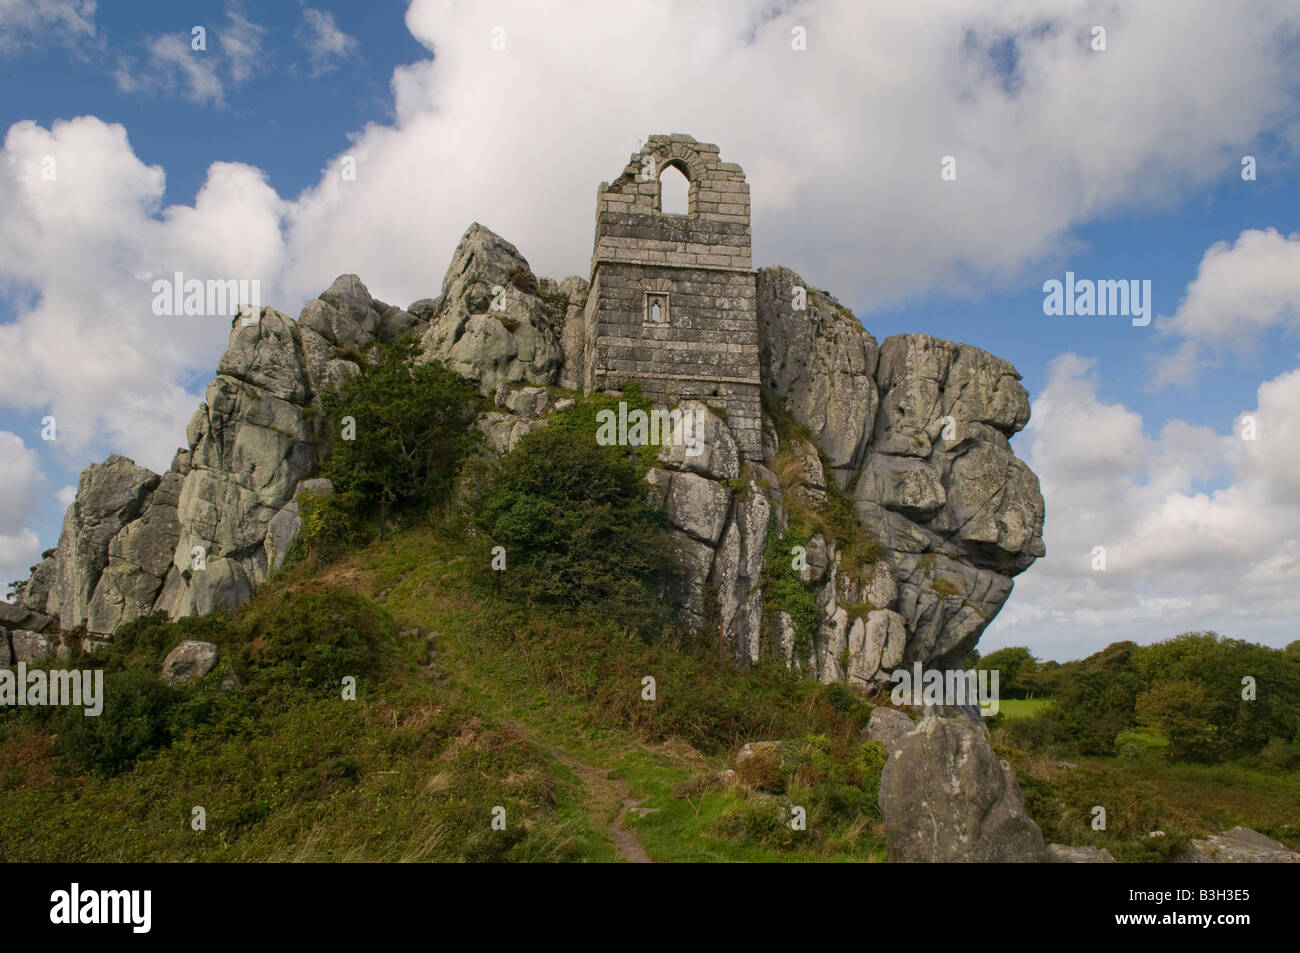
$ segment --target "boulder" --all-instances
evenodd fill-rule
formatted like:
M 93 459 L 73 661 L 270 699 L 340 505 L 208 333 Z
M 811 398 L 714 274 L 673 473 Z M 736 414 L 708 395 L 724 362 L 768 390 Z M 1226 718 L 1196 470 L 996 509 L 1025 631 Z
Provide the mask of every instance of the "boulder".
M 63 649 L 58 636 L 51 633 L 40 633 L 23 630 L 14 630 L 9 633 L 9 641 L 12 648 L 12 665 L 21 662 L 30 664 L 54 657 L 68 654 Z
M 882 771 L 879 799 L 885 829 L 887 857 L 890 862 L 1045 862 L 1048 853 L 1039 827 L 1027 816 L 1014 771 L 994 754 L 985 729 L 965 719 L 930 715 L 903 738 Z
M 55 622 L 53 618 L 19 603 L 0 602 L 0 629 L 7 630 L 20 629 L 41 632 L 49 628 Z
M 1300 863 L 1300 853 L 1290 849 L 1283 844 L 1249 828 L 1237 826 L 1225 832 L 1202 839 L 1192 840 L 1187 851 L 1178 858 L 1179 862 L 1197 863 Z
M 672 440 L 663 432 L 664 424 L 660 425 L 660 439 L 664 444 L 657 460 L 667 469 L 690 471 L 713 480 L 736 479 L 740 472 L 740 456 L 736 442 L 725 422 L 702 402 L 689 400 L 682 402 L 670 412 Z
M 170 471 L 163 477 L 142 508 L 139 518 L 125 524 L 109 543 L 108 562 L 95 589 L 87 613 L 87 632 L 97 635 L 111 634 L 123 622 L 147 613 L 151 610 L 170 568 L 180 532 L 177 507 L 183 476 Z
M 711 547 L 716 546 L 726 525 L 731 501 L 731 492 L 718 483 L 692 472 L 676 472 L 672 474 L 667 500 L 667 513 L 670 524 L 694 539 Z
M 1047 863 L 1116 863 L 1115 859 L 1107 849 L 1088 846 L 1070 846 L 1050 843 L 1047 847 Z
M 159 677 L 167 685 L 178 685 L 204 676 L 214 668 L 219 658 L 219 649 L 215 644 L 203 641 L 187 640 L 180 643 L 170 651 L 164 660 Z
M 75 500 L 66 512 L 56 558 L 58 563 L 57 592 L 60 626 L 65 629 L 76 628 L 86 622 L 93 593 L 110 561 L 109 546 L 125 525 L 135 519 L 160 480 L 158 475 L 119 455 L 112 455 L 103 464 L 93 464 L 82 472 Z
M 904 736 L 911 732 L 916 726 L 908 715 L 899 710 L 881 706 L 874 708 L 863 734 L 865 739 L 879 742 L 892 754 L 898 747 Z
M 580 390 L 583 385 L 584 368 L 585 328 L 584 312 L 589 290 L 588 282 L 578 276 L 569 276 L 560 283 L 558 292 L 569 301 L 565 314 L 561 335 L 562 366 L 559 373 L 558 382 L 560 386 L 570 390 Z

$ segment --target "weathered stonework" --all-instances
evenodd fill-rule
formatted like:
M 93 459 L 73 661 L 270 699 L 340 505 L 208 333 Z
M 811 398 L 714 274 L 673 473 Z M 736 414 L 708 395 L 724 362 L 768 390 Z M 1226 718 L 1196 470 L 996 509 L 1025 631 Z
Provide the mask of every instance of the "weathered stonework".
M 591 286 L 582 320 L 585 331 L 583 381 L 586 391 L 616 389 L 625 381 L 639 380 L 644 394 L 665 400 L 698 399 L 723 411 L 743 457 L 756 460 L 762 457 L 756 278 L 752 267 L 749 192 L 741 167 L 720 161 L 717 147 L 680 134 L 651 136 L 640 154 L 634 155 L 616 182 L 600 184 Z M 673 165 L 690 181 L 687 215 L 662 213 L 660 175 Z

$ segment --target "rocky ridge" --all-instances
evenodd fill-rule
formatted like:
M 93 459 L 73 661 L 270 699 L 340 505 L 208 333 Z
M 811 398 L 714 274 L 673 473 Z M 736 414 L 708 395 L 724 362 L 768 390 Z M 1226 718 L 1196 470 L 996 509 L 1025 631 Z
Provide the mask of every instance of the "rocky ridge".
M 683 404 L 705 419 L 701 454 L 666 446 L 648 477 L 648 491 L 664 504 L 682 568 L 677 581 L 686 623 L 712 629 L 739 665 L 774 656 L 822 680 L 869 686 L 903 663 L 952 664 L 970 648 L 1010 595 L 1013 577 L 1042 555 L 1043 503 L 1036 478 L 1013 454 L 1008 439 L 1029 420 L 1028 398 L 1013 366 L 983 351 L 916 333 L 878 343 L 845 308 L 786 268 L 758 270 L 758 314 L 763 384 L 772 402 L 764 421 L 764 460 L 744 462 L 724 418 L 705 405 Z M 477 420 L 489 453 L 502 453 L 568 403 L 581 378 L 587 282 L 572 276 L 559 283 L 535 276 L 515 247 L 476 223 L 463 235 L 436 299 L 421 299 L 404 310 L 373 299 L 356 275 L 341 276 L 293 320 L 267 307 L 252 324 L 233 321 L 229 347 L 168 471 L 159 476 L 117 455 L 84 470 L 56 549 L 36 567 L 17 604 L 0 609 L 4 654 L 38 657 L 78 638 L 107 639 L 121 623 L 156 609 L 177 617 L 244 603 L 282 560 L 297 534 L 297 492 L 330 488 L 308 483 L 331 448 L 318 396 L 354 373 L 370 348 L 414 333 L 423 359 L 446 362 L 497 404 Z M 764 573 L 797 571 L 818 610 L 814 625 L 764 595 Z M 772 556 L 769 536 L 809 528 L 797 569 Z M 851 533 L 827 515 L 838 505 L 857 519 Z

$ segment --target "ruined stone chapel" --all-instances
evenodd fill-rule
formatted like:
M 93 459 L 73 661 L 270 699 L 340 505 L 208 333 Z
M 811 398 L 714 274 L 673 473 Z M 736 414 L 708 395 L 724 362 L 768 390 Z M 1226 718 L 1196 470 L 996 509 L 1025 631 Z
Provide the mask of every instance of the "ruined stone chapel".
M 744 457 L 758 460 L 762 454 L 756 276 L 752 266 L 749 188 L 739 164 L 721 162 L 718 146 L 699 142 L 686 134 L 652 135 L 639 154 L 634 154 L 616 181 L 599 185 L 590 292 L 586 301 L 583 381 L 585 391 L 618 389 L 624 381 L 639 381 L 646 396 L 663 400 L 698 399 L 721 409 Z M 689 182 L 686 214 L 664 212 L 662 175 L 672 166 Z

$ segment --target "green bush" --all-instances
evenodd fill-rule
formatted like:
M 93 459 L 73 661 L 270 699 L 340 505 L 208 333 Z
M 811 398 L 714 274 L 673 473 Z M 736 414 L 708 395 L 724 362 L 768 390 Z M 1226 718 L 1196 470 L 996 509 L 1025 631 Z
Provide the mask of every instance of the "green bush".
M 148 672 L 139 670 L 107 673 L 104 682 L 103 710 L 99 716 L 87 717 L 82 708 L 70 708 L 59 711 L 57 751 L 68 765 L 80 773 L 109 777 L 130 769 L 141 756 L 165 746 L 170 740 L 170 718 L 176 694 Z
M 1067 742 L 1066 731 L 1060 722 L 1040 714 L 1027 717 L 1006 719 L 1002 724 L 1002 729 L 1008 740 L 1016 747 L 1027 751 L 1043 753 L 1053 753 Z
M 232 625 L 237 638 L 242 642 L 243 659 L 254 668 L 272 669 L 280 679 L 291 681 L 297 689 L 315 690 L 322 686 L 337 690 L 344 676 L 360 677 L 374 673 L 380 642 L 396 637 L 396 624 L 370 600 L 346 589 L 332 587 L 313 592 L 282 590 L 251 603 Z
M 333 424 L 334 449 L 322 469 L 344 502 L 336 505 L 354 508 L 361 517 L 386 516 L 385 509 L 421 511 L 446 499 L 461 462 L 478 441 L 479 433 L 470 427 L 481 400 L 466 380 L 437 362 L 416 364 L 420 348 L 409 337 L 383 349 L 376 364 L 361 363 L 361 373 L 349 377 L 338 390 L 322 393 L 321 402 Z M 354 440 L 340 439 L 343 417 L 352 417 L 355 422 Z
M 795 631 L 794 653 L 796 660 L 805 660 L 812 650 L 813 640 L 821 621 L 821 609 L 817 602 L 814 589 L 802 580 L 792 565 L 792 547 L 807 545 L 807 538 L 796 534 L 792 526 L 784 535 L 778 534 L 775 514 L 769 518 L 761 576 L 764 618 L 769 618 L 779 611 L 785 612 L 790 618 Z
M 301 524 L 299 535 L 285 561 L 285 568 L 309 553 L 325 563 L 352 549 L 366 544 L 372 535 L 362 518 L 363 507 L 356 493 L 338 493 L 331 495 L 322 495 L 304 491 L 297 496 Z
M 662 514 L 652 508 L 634 458 L 617 447 L 601 447 L 584 431 L 547 427 L 526 435 L 506 457 L 468 471 L 478 480 L 466 495 L 465 518 L 479 531 L 481 582 L 519 605 L 546 604 L 613 621 L 622 627 L 649 635 L 669 623 L 671 606 L 666 597 L 673 563 Z M 505 570 L 491 571 L 492 549 L 505 548 Z

